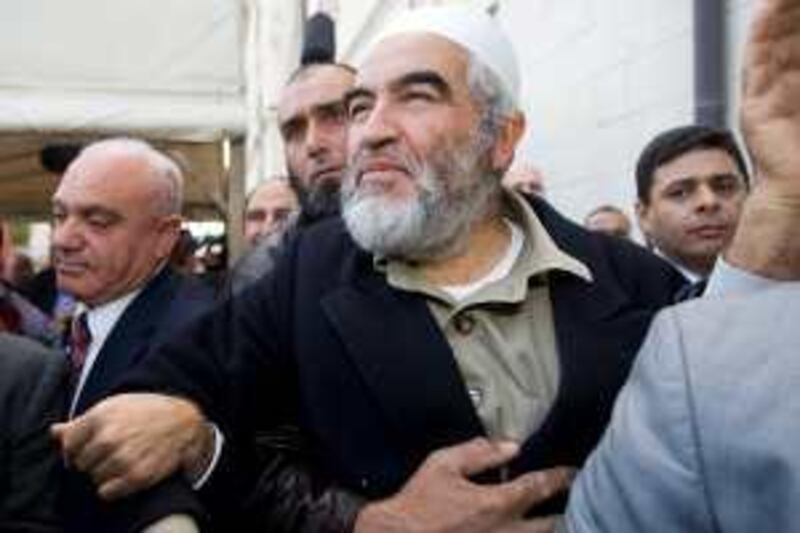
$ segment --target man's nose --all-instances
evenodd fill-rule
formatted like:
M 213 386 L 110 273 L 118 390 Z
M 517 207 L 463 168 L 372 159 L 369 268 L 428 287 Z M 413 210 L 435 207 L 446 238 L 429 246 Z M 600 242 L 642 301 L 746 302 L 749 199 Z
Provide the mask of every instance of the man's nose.
M 329 134 L 324 126 L 315 120 L 311 120 L 308 125 L 306 135 L 306 150 L 309 157 L 314 158 L 318 158 L 323 156 L 329 151 L 328 140 Z
M 720 198 L 716 191 L 709 185 L 702 185 L 698 188 L 697 195 L 697 208 L 701 210 L 714 210 L 719 208 L 720 204 Z
M 379 99 L 374 105 L 367 116 L 361 123 L 351 126 L 350 132 L 351 140 L 356 148 L 362 148 L 377 149 L 382 147 L 395 141 L 398 137 L 399 127 L 396 116 L 390 103 Z
M 71 218 L 68 218 L 55 224 L 52 236 L 52 244 L 55 249 L 65 250 L 79 247 L 82 240 L 82 236 L 80 231 L 79 226 L 75 220 Z

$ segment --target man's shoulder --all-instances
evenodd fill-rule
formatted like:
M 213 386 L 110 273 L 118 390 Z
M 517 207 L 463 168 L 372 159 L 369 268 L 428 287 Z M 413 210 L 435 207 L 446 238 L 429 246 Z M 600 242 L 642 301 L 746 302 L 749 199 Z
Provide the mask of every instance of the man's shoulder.
M 5 369 L 13 367 L 19 367 L 27 369 L 32 372 L 37 372 L 49 366 L 57 366 L 62 363 L 64 358 L 61 353 L 46 347 L 30 339 L 20 336 L 0 332 L 0 368 Z
M 631 241 L 588 230 L 563 215 L 545 200 L 540 198 L 529 198 L 532 208 L 555 243 L 564 251 L 584 263 L 590 269 L 596 282 L 601 283 L 612 280 L 632 291 L 659 292 L 672 296 L 686 282 L 681 274 L 665 261 L 643 247 Z
M 309 268 L 316 269 L 329 269 L 333 267 L 346 267 L 349 263 L 348 258 L 358 257 L 363 258 L 372 257 L 369 253 L 360 249 L 352 239 L 341 217 L 332 217 L 301 228 L 288 238 L 284 250 L 302 264 L 303 271 Z
M 669 309 L 665 313 L 670 315 L 685 341 L 691 348 L 702 341 L 713 343 L 728 339 L 733 350 L 736 343 L 746 342 L 762 344 L 766 342 L 783 344 L 785 340 L 794 339 L 800 341 L 800 328 L 796 328 L 796 317 L 800 315 L 800 283 L 782 283 L 768 289 L 758 290 L 744 294 L 711 296 L 695 299 Z
M 181 323 L 187 322 L 203 313 L 212 307 L 217 300 L 217 294 L 214 286 L 197 276 L 190 276 L 173 272 L 171 281 L 172 287 L 172 295 L 169 302 L 169 314 L 171 320 Z
M 663 310 L 657 318 L 650 334 L 657 337 L 653 354 L 657 359 L 667 358 L 681 366 L 691 386 L 705 402 L 714 397 L 734 399 L 741 393 L 742 385 L 746 382 L 749 390 L 759 388 L 758 383 L 763 380 L 767 390 L 778 375 L 800 375 L 800 359 L 795 355 L 800 341 L 800 329 L 795 318 L 800 315 L 800 284 L 792 283 L 746 294 L 723 296 L 711 296 L 695 299 Z M 712 403 L 716 411 L 725 401 L 719 400 Z
M 144 288 L 141 295 L 143 300 L 148 298 L 173 300 L 180 299 L 195 300 L 199 302 L 208 301 L 213 301 L 215 297 L 214 287 L 198 276 L 182 274 L 167 266 L 152 279 Z
M 315 242 L 326 241 L 330 241 L 339 245 L 354 245 L 343 219 L 339 216 L 332 216 L 305 226 L 299 227 L 289 234 L 289 238 L 301 237 L 314 240 Z
M 45 347 L 35 341 L 19 336 L 0 333 L 0 383 L 10 384 L 17 389 L 30 389 L 43 380 L 51 380 L 55 382 L 66 375 L 66 359 L 62 353 Z M 10 390 L 7 384 L 2 387 L 4 393 Z
M 169 267 L 166 267 L 145 285 L 140 293 L 125 312 L 124 322 L 128 327 L 134 323 L 140 323 L 133 327 L 138 327 L 149 324 L 156 326 L 159 330 L 170 329 L 184 324 L 211 308 L 216 300 L 215 290 L 212 286 L 197 277 L 180 274 Z
M 791 500 L 798 495 L 797 475 L 800 469 L 796 446 L 800 431 L 795 421 L 800 408 L 800 398 L 795 394 L 800 373 L 800 330 L 797 326 L 797 317 L 800 313 L 800 284 L 786 284 L 744 295 L 716 298 L 706 297 L 670 309 L 665 318 L 671 321 L 665 340 L 665 355 L 682 367 L 684 384 L 708 477 L 707 485 L 723 498 L 729 494 L 732 500 L 742 497 L 740 491 L 728 489 L 749 484 L 754 487 L 768 487 L 757 495 L 764 501 Z M 654 383 L 663 382 L 661 366 L 653 366 Z

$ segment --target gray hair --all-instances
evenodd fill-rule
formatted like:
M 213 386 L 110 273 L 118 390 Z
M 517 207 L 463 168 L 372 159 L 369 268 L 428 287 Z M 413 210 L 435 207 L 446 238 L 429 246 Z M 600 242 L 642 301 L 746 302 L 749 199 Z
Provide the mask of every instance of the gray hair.
M 82 150 L 79 156 L 100 152 L 112 151 L 143 160 L 152 172 L 152 176 L 159 181 L 159 197 L 157 203 L 151 208 L 160 215 L 179 215 L 182 209 L 184 180 L 180 166 L 169 156 L 155 148 L 144 140 L 126 137 L 116 137 L 95 142 L 89 145 Z
M 494 72 L 494 71 L 483 63 L 473 53 L 468 53 L 467 66 L 467 83 L 470 94 L 482 109 L 478 133 L 481 139 L 481 147 L 489 147 L 497 138 L 505 119 L 519 111 L 512 94 L 508 88 Z

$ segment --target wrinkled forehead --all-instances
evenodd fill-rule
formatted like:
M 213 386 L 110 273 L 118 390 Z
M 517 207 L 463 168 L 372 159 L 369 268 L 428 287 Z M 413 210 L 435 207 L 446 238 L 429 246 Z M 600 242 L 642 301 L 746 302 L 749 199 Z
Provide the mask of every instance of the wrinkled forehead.
M 469 60 L 469 52 L 461 46 L 445 38 L 435 34 L 421 32 L 390 36 L 374 44 L 359 66 L 355 87 L 377 90 L 400 79 L 410 73 L 422 71 L 436 73 L 453 87 L 466 86 Z

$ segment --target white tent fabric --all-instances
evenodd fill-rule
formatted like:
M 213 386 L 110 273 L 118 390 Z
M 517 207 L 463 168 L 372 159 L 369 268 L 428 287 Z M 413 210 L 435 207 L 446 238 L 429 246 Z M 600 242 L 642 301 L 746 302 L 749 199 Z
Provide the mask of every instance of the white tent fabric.
M 299 49 L 303 1 L 289 0 L 0 0 L 0 213 L 36 216 L 47 212 L 55 179 L 42 168 L 37 157 L 42 146 L 54 140 L 86 141 L 102 136 L 119 134 L 140 136 L 176 153 L 188 170 L 187 208 L 204 216 L 227 212 L 235 232 L 242 209 L 245 174 L 250 185 L 284 167 L 274 121 L 275 98 L 288 73 L 295 67 Z M 230 157 L 221 157 L 222 146 L 231 146 Z
M 0 131 L 89 130 L 98 132 L 124 129 L 152 133 L 160 137 L 218 137 L 212 132 L 244 133 L 243 75 L 241 58 L 243 41 L 242 4 L 237 0 L 137 0 L 133 1 L 81 0 L 5 0 L 3 4 L 0 37 Z

